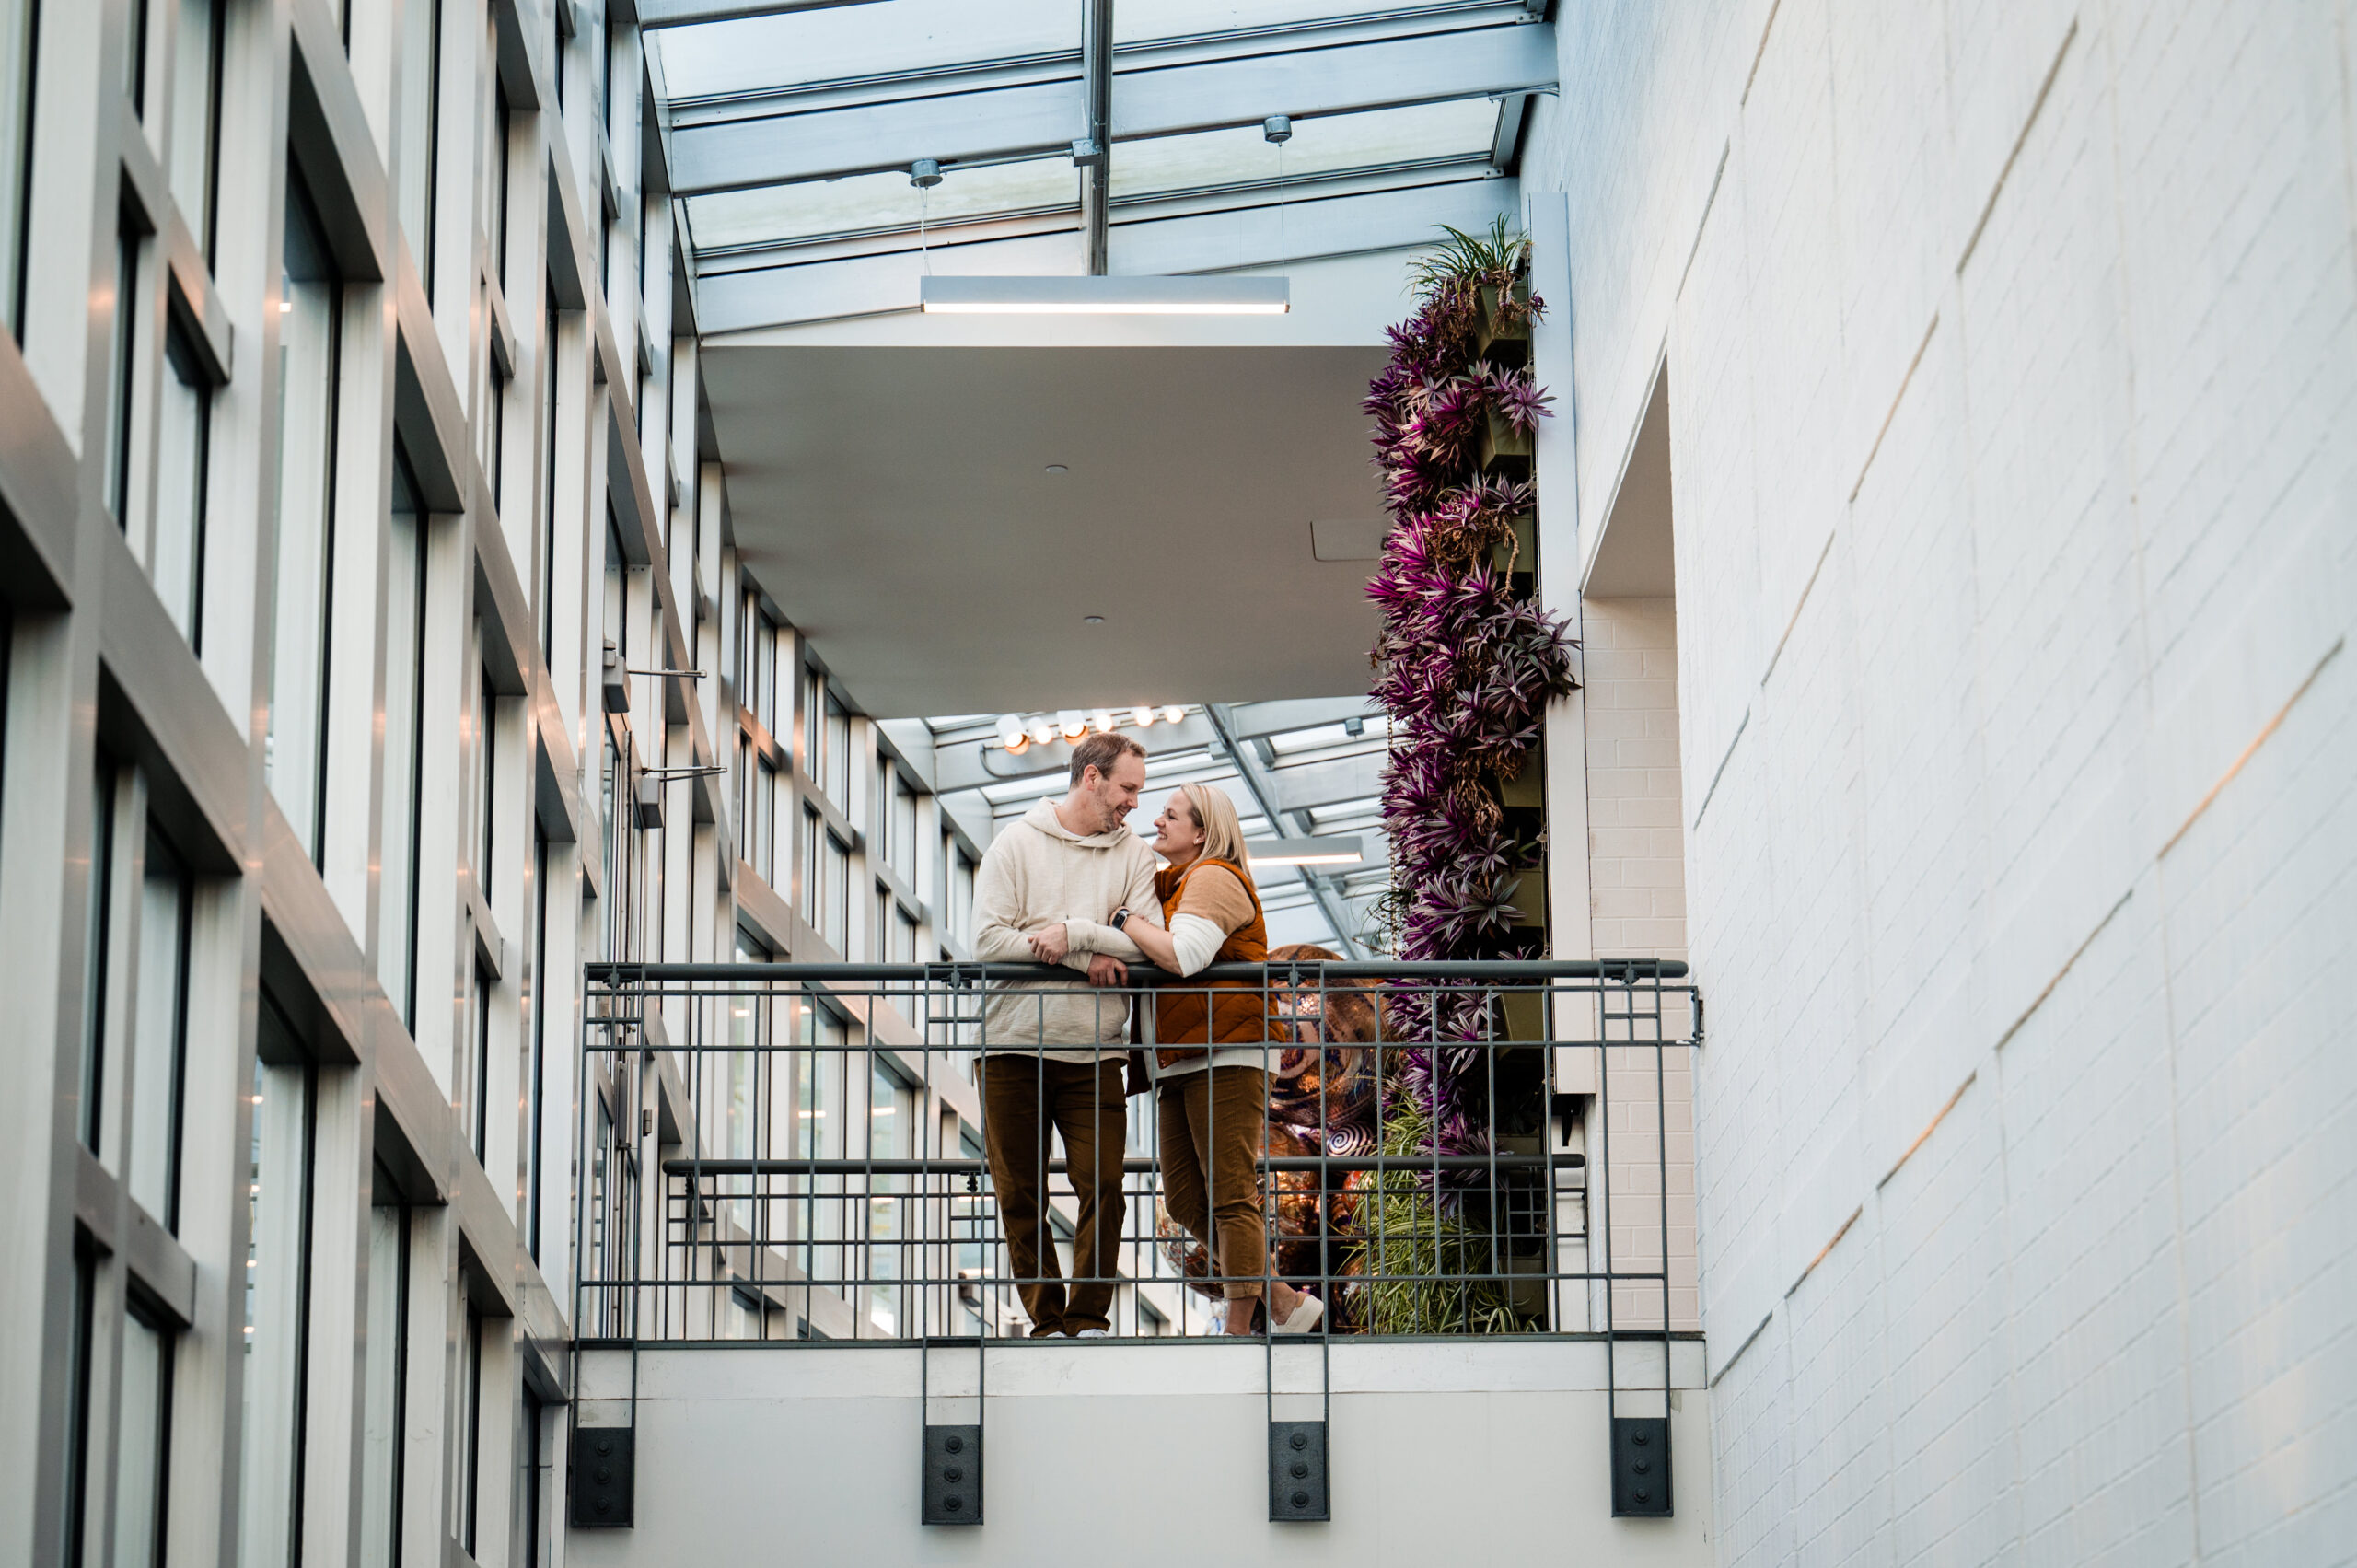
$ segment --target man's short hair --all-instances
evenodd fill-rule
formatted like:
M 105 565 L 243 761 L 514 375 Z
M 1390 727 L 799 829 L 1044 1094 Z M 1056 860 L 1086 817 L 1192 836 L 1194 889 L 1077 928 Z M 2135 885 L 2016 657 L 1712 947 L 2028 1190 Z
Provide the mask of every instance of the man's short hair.
M 1070 784 L 1080 785 L 1086 769 L 1094 766 L 1102 777 L 1109 778 L 1120 757 L 1132 755 L 1144 759 L 1146 749 L 1133 738 L 1115 732 L 1099 732 L 1088 736 L 1074 746 L 1070 761 Z

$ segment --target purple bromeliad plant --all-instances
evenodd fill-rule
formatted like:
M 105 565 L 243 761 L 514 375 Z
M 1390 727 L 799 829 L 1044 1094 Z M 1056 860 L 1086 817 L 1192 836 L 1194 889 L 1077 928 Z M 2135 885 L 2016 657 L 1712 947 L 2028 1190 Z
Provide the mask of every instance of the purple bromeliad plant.
M 1486 238 L 1447 229 L 1448 241 L 1417 264 L 1417 309 L 1389 334 L 1393 356 L 1364 401 L 1392 523 L 1369 592 L 1381 611 L 1374 695 L 1392 719 L 1383 810 L 1394 866 L 1393 912 L 1398 957 L 1413 961 L 1491 958 L 1516 952 L 1515 884 L 1538 862 L 1538 846 L 1510 826 L 1502 796 L 1538 741 L 1547 703 L 1574 691 L 1567 623 L 1514 590 L 1518 522 L 1536 508 L 1537 482 L 1485 457 L 1526 445 L 1551 401 L 1527 367 L 1487 359 L 1484 345 L 1525 334 L 1545 306 L 1527 293 L 1528 241 L 1500 221 Z M 1478 997 L 1436 1001 L 1429 994 L 1394 1004 L 1396 1036 L 1412 1043 L 1395 1049 L 1390 1097 L 1413 1100 L 1433 1153 L 1480 1153 L 1488 1147 L 1481 1117 L 1468 1114 L 1466 1072 L 1480 1051 L 1449 1043 L 1486 1039 L 1491 1020 Z

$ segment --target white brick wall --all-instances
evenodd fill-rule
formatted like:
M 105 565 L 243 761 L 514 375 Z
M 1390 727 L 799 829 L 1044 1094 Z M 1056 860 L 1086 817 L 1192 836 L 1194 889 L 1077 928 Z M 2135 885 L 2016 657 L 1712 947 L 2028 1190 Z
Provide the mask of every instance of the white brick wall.
M 1666 598 L 1600 598 L 1582 601 L 1592 948 L 1598 957 L 1687 958 L 1674 601 Z M 1666 1051 L 1657 1083 L 1653 1050 L 1613 1049 L 1607 1069 L 1612 1255 L 1621 1270 L 1660 1269 L 1666 1224 L 1671 1326 L 1686 1330 L 1700 1327 L 1695 1234 L 1691 1051 Z M 1617 1286 L 1615 1323 L 1657 1326 L 1663 1300 L 1656 1285 Z M 1664 1007 L 1664 1037 L 1690 1038 L 1690 1011 L 1674 999 Z
M 2347 1047 L 2357 963 L 2357 0 L 1742 0 L 1688 7 L 1598 0 L 1558 9 L 1562 89 L 1533 124 L 1525 188 L 1567 192 L 1572 253 L 1540 259 L 1541 288 L 1571 319 L 1580 517 L 1602 519 L 1667 340 L 1677 512 L 1682 919 L 1711 1024 L 1692 1072 L 1701 1320 L 1710 1336 L 1718 1548 L 1724 1562 L 2357 1562 L 2357 1051 Z M 1597 951 L 1646 950 L 1665 931 L 1625 878 L 1663 825 L 1619 749 L 1631 740 L 1628 616 L 1587 608 L 1593 907 Z

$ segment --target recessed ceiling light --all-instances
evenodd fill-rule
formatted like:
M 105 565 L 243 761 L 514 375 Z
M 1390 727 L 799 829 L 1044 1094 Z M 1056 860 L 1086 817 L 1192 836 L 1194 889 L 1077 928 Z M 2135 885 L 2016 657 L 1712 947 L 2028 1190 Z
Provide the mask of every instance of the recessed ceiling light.
M 1091 614 L 1084 617 L 1084 623 L 1089 625 L 1100 625 L 1104 623 L 1106 618 L 1101 615 Z
M 1051 464 L 1046 466 L 1045 470 L 1049 475 L 1065 475 L 1069 470 L 1066 465 L 1059 464 Z

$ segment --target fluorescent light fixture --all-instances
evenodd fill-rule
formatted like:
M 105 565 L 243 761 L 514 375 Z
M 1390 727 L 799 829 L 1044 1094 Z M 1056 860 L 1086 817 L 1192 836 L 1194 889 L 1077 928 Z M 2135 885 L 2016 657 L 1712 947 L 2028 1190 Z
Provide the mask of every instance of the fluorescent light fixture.
M 1282 314 L 1289 311 L 1289 279 L 1282 277 L 1212 276 L 925 276 L 921 281 L 921 304 L 926 313 L 1006 314 Z
M 1364 864 L 1363 840 L 1355 836 L 1324 836 L 1248 841 L 1244 848 L 1254 865 L 1322 865 Z

